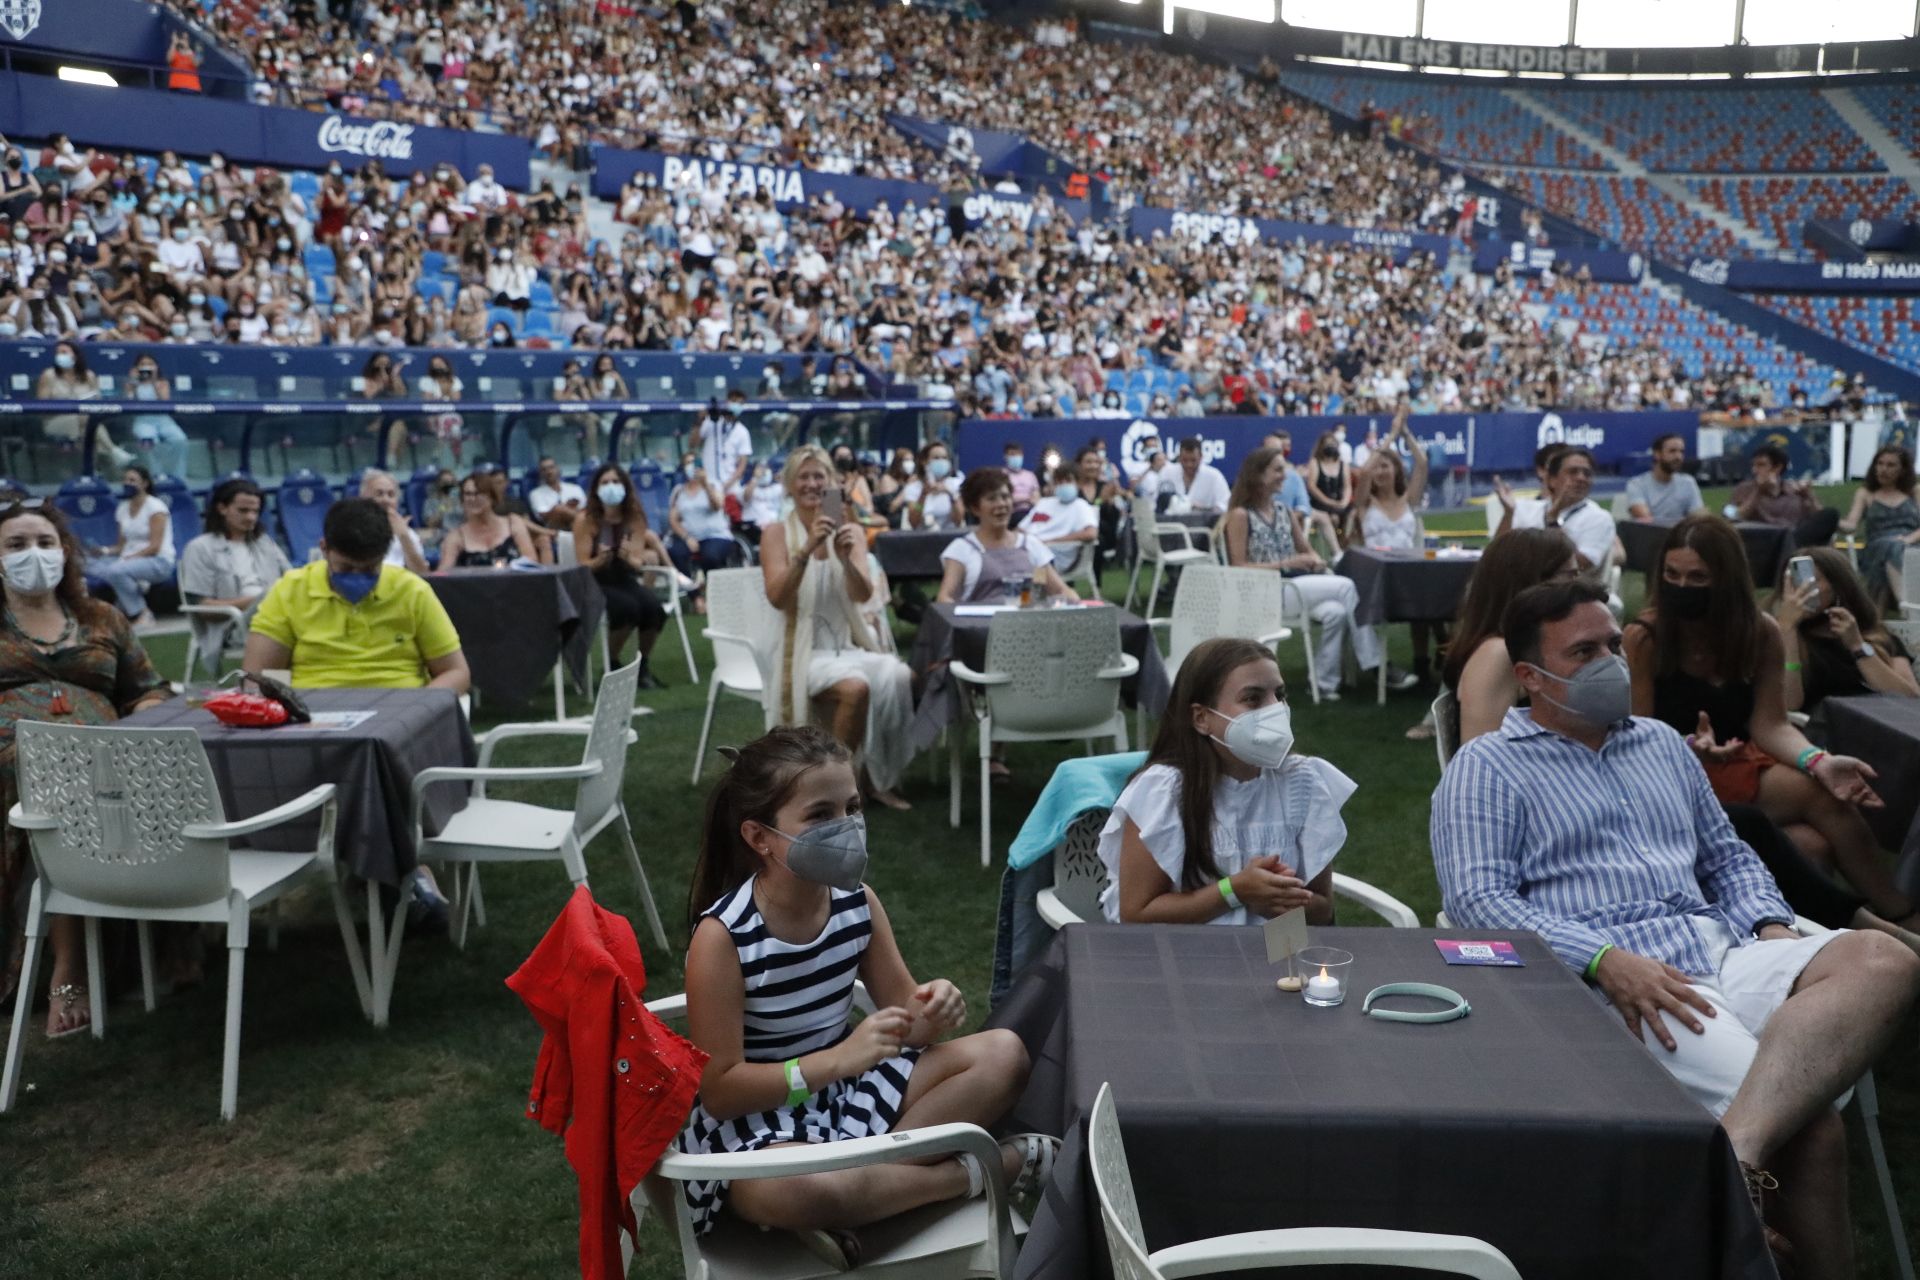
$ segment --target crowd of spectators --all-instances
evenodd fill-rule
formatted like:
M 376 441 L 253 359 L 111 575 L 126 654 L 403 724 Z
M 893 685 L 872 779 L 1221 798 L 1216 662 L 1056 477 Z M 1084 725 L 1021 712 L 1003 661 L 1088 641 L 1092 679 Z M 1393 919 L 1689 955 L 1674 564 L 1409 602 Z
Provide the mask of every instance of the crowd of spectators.
M 1404 396 L 1418 412 L 1562 405 L 1611 408 L 1713 406 L 1749 383 L 1735 370 L 1690 380 L 1650 334 L 1636 344 L 1604 346 L 1575 342 L 1529 313 L 1522 284 L 1503 267 L 1490 276 L 1451 277 L 1432 256 L 1365 248 L 1165 235 L 1131 241 L 1107 226 L 1073 223 L 1042 193 L 1025 220 L 1007 211 L 970 230 L 933 203 L 854 214 L 824 191 L 803 208 L 780 212 L 766 194 L 746 198 L 689 170 L 672 190 L 638 177 L 610 211 L 622 221 L 617 239 L 590 236 L 591 198 L 576 189 L 510 193 L 484 165 L 469 179 L 451 168 L 390 175 L 376 162 L 353 174 L 329 170 L 310 199 L 284 173 L 162 155 L 155 161 L 78 149 L 59 136 L 40 149 L 9 147 L 35 185 L 15 199 L 0 252 L 0 335 L 268 345 L 401 347 L 510 346 L 548 341 L 527 332 L 530 312 L 542 312 L 540 331 L 579 348 L 765 353 L 812 351 L 850 357 L 978 414 L 1023 416 L 1388 411 Z M 1111 381 L 1153 370 L 1151 393 L 1124 400 Z

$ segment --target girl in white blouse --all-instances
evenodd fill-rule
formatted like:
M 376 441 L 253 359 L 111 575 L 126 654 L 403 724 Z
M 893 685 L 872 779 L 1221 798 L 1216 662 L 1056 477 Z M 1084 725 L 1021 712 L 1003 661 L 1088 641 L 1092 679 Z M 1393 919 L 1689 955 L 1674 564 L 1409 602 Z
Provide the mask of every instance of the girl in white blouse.
M 1100 902 L 1109 922 L 1249 924 L 1303 907 L 1311 924 L 1332 923 L 1331 863 L 1347 837 L 1340 810 L 1357 786 L 1326 761 L 1295 754 L 1284 688 L 1271 651 L 1253 641 L 1223 638 L 1203 642 L 1184 661 L 1146 764 L 1121 793 L 1097 847 L 1111 881 Z

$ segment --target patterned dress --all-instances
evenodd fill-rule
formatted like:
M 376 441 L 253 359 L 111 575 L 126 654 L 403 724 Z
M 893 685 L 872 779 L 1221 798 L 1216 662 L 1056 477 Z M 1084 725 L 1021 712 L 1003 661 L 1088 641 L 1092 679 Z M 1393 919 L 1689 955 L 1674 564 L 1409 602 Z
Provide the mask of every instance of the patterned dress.
M 1909 497 L 1896 506 L 1869 500 L 1862 524 L 1861 538 L 1865 544 L 1859 553 L 1858 570 L 1876 602 L 1884 603 L 1894 598 L 1887 575 L 1889 568 L 1897 575 L 1901 572 L 1907 547 L 1905 539 L 1920 529 L 1920 506 L 1913 497 Z
M 835 1045 L 849 1035 L 854 982 L 873 930 L 866 890 L 830 890 L 829 917 L 816 939 L 790 944 L 773 936 L 757 908 L 751 879 L 702 914 L 720 920 L 735 944 L 744 981 L 743 1059 L 751 1063 L 779 1063 Z M 753 1151 L 779 1144 L 827 1142 L 885 1134 L 897 1122 L 919 1049 L 909 1049 L 858 1076 L 825 1084 L 798 1106 L 784 1106 L 728 1120 L 716 1119 L 697 1103 L 675 1146 L 689 1154 Z M 709 1232 L 725 1201 L 727 1182 L 688 1182 L 684 1188 L 698 1232 Z
M 48 654 L 24 639 L 8 618 L 0 621 L 0 815 L 17 801 L 14 725 L 21 720 L 97 725 L 114 723 L 144 697 L 168 687 L 131 631 L 129 622 L 118 610 L 90 601 L 77 619 L 76 635 L 64 646 Z M 33 865 L 26 834 L 7 827 L 0 837 L 0 956 L 5 958 L 0 977 L 0 995 L 9 1001 L 15 989 L 23 955 L 24 925 Z

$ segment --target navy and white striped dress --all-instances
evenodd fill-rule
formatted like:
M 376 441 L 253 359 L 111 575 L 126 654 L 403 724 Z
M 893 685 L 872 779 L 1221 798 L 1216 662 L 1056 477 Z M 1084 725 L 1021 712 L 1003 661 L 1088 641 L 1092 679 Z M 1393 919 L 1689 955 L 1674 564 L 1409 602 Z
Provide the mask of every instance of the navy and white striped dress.
M 789 943 L 772 936 L 757 908 L 751 879 L 702 913 L 722 922 L 736 947 L 744 983 L 743 1057 L 750 1063 L 778 1063 L 835 1045 L 849 1034 L 855 980 L 873 931 L 866 891 L 830 890 L 830 914 L 819 936 L 805 943 Z M 689 1154 L 753 1151 L 777 1144 L 826 1142 L 885 1134 L 897 1121 L 919 1049 L 910 1049 L 855 1077 L 837 1081 L 820 1088 L 797 1107 L 781 1107 L 725 1121 L 715 1119 L 697 1102 L 675 1146 Z M 725 1201 L 727 1182 L 688 1182 L 684 1187 L 698 1232 L 709 1230 Z

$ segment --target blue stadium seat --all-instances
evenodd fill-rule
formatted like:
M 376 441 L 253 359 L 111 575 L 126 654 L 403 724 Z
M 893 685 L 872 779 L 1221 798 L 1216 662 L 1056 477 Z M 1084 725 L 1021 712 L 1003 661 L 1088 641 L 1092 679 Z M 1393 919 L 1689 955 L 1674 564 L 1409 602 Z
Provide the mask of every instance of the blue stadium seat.
M 154 478 L 153 494 L 167 503 L 174 537 L 177 549 L 182 548 L 188 540 L 202 532 L 202 514 L 199 502 L 183 478 L 158 473 Z
M 415 290 L 418 295 L 430 302 L 436 298 L 446 298 L 447 292 L 443 281 L 431 278 L 424 275 L 416 281 Z
M 422 274 L 436 276 L 442 274 L 447 265 L 447 258 L 444 252 L 433 250 L 427 250 L 422 253 L 421 268 Z
M 536 278 L 530 287 L 529 298 L 534 310 L 551 309 L 557 305 L 557 301 L 549 283 L 545 279 Z
M 325 513 L 338 496 L 337 491 L 316 472 L 303 468 L 289 475 L 283 482 L 276 496 L 275 507 L 284 544 L 295 566 L 306 564 L 321 538 Z
M 404 487 L 403 500 L 408 513 L 418 519 L 419 514 L 423 511 L 428 493 L 439 472 L 438 467 L 420 467 L 407 479 Z
M 115 488 L 95 476 L 73 477 L 61 484 L 53 500 L 54 507 L 59 510 L 84 546 L 88 548 L 111 546 L 118 541 L 119 534 L 115 514 Z
M 554 334 L 551 311 L 537 308 L 527 314 L 524 330 L 524 335 L 549 337 Z
M 657 533 L 668 528 L 668 501 L 672 487 L 671 479 L 656 462 L 650 459 L 643 459 L 631 465 L 630 475 L 638 499 L 649 523 Z
M 499 307 L 491 307 L 488 311 L 486 324 L 489 329 L 496 323 L 504 323 L 517 334 L 522 328 L 520 314 L 509 308 Z

